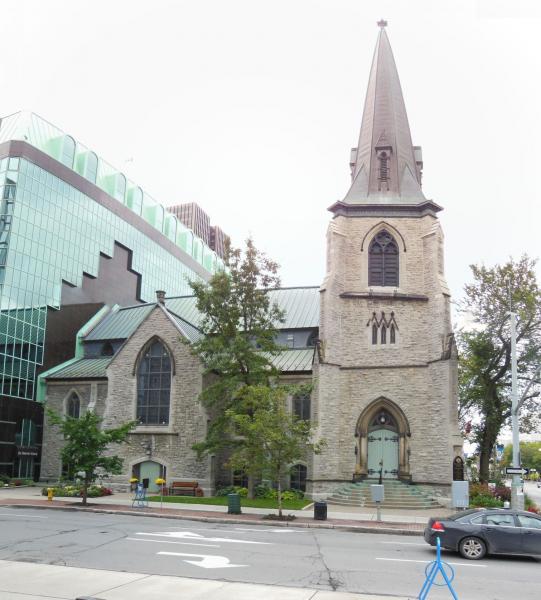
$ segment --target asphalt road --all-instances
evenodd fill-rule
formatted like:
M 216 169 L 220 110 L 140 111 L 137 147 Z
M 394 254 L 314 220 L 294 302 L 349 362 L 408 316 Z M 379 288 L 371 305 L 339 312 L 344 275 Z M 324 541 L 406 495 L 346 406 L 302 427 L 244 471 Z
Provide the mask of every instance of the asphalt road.
M 537 488 L 537 483 L 535 482 L 526 481 L 524 485 L 524 490 L 527 495 L 539 506 L 541 506 L 541 487 Z
M 323 589 L 416 597 L 424 580 L 424 569 L 436 552 L 419 537 L 351 533 L 320 529 L 299 529 L 199 523 L 167 519 L 29 509 L 2 508 L 0 512 L 0 559 L 143 573 Z M 464 560 L 457 555 L 446 551 L 443 558 L 455 568 L 455 590 L 460 600 L 537 600 L 541 595 L 541 560 L 527 557 L 490 557 L 478 562 Z M 442 587 L 430 594 L 430 599 L 449 598 L 449 592 Z

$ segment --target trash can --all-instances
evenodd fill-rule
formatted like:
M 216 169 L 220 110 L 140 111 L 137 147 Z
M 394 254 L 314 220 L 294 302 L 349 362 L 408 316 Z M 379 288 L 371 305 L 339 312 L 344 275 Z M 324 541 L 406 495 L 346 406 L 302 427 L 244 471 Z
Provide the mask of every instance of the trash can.
M 227 495 L 228 501 L 228 514 L 241 514 L 240 494 L 235 493 L 231 493 Z
M 327 503 L 324 501 L 314 502 L 314 520 L 327 520 Z

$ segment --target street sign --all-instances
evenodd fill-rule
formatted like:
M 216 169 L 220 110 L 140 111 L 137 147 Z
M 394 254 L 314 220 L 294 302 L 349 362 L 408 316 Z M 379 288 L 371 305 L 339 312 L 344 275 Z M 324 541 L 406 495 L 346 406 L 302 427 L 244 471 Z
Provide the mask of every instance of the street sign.
M 524 475 L 528 474 L 529 470 L 525 468 L 519 467 L 506 467 L 506 474 L 509 475 Z

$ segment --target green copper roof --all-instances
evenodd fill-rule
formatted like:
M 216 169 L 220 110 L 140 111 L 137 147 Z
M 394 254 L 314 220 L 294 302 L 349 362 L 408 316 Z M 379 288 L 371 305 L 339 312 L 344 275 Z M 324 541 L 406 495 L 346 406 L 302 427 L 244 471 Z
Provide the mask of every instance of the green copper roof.
M 184 334 L 187 339 L 191 342 L 195 342 L 201 339 L 202 335 L 201 331 L 195 327 L 190 323 L 180 317 L 169 310 L 168 312 L 175 322 L 179 328 Z
M 273 364 L 280 372 L 290 372 L 311 371 L 315 349 L 313 348 L 297 349 L 289 349 L 282 352 L 271 360 Z
M 111 356 L 106 358 L 84 358 L 74 362 L 68 361 L 65 367 L 61 366 L 45 379 L 91 379 L 106 378 L 106 368 L 111 360 Z
M 89 341 L 102 340 L 114 340 L 127 339 L 137 328 L 152 310 L 156 304 L 145 304 L 143 305 L 123 308 L 115 312 L 112 312 L 105 316 L 103 320 L 84 338 Z
M 269 292 L 273 300 L 286 314 L 284 323 L 278 325 L 278 329 L 298 329 L 319 327 L 319 288 L 310 287 L 308 288 L 285 288 Z M 87 341 L 114 340 L 122 340 L 130 337 L 157 304 L 153 303 L 123 308 L 109 313 L 91 331 L 83 340 Z M 195 305 L 195 297 L 166 298 L 165 307 L 169 315 L 178 327 L 191 343 L 201 338 L 201 333 L 197 326 L 202 318 Z
M 319 287 L 295 287 L 272 290 L 268 293 L 272 301 L 285 312 L 285 322 L 276 325 L 278 329 L 292 329 L 311 328 L 319 326 Z M 166 299 L 166 308 L 198 327 L 201 317 L 195 305 L 195 299 L 192 295 L 183 297 L 174 297 Z

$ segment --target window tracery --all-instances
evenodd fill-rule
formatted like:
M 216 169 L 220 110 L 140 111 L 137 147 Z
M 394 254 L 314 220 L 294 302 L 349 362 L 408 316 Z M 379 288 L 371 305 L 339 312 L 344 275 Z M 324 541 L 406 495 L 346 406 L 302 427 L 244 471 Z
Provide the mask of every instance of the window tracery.
M 369 246 L 368 265 L 368 286 L 381 286 L 398 287 L 399 283 L 399 253 L 398 246 L 393 236 L 387 230 L 382 229 L 373 239 Z
M 397 341 L 398 326 L 395 317 L 394 311 L 391 312 L 390 317 L 386 317 L 385 312 L 382 311 L 379 318 L 376 312 L 373 312 L 371 317 L 367 322 L 367 327 L 371 327 L 371 339 L 372 345 L 388 345 L 395 345 Z

